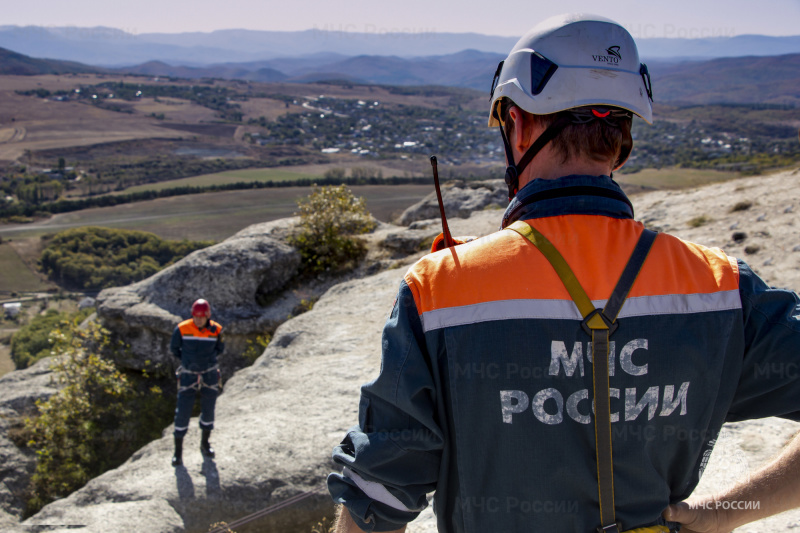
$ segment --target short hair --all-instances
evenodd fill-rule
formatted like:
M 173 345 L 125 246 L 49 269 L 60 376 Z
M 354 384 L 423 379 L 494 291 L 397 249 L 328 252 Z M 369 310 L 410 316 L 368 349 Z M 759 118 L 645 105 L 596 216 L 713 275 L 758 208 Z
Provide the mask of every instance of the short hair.
M 624 146 L 628 145 L 628 153 L 632 143 L 631 132 L 632 118 L 620 118 L 612 121 L 602 120 L 593 120 L 587 123 L 573 123 L 566 126 L 550 143 L 557 154 L 561 156 L 563 164 L 573 157 L 586 157 L 595 161 L 612 163 L 613 169 L 625 161 L 619 161 Z M 510 139 L 513 123 L 509 118 L 510 108 L 517 105 L 507 97 L 500 101 L 500 114 L 506 134 Z M 545 129 L 562 116 L 569 116 L 570 110 L 544 115 L 534 115 L 524 110 L 519 108 L 527 117 L 539 122 Z

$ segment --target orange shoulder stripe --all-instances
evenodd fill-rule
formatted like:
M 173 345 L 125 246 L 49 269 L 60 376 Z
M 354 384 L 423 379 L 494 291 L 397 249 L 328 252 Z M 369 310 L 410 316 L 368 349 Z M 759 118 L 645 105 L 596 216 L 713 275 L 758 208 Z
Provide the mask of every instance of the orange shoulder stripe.
M 215 321 L 209 320 L 209 325 L 216 326 L 216 330 L 212 333 L 207 326 L 202 330 L 197 328 L 192 319 L 181 321 L 178 326 L 182 336 L 186 337 L 205 338 L 214 338 L 220 335 L 222 331 L 222 326 Z
M 446 308 L 509 300 L 572 300 L 555 272 L 541 253 L 523 237 L 506 229 L 478 240 L 426 256 L 408 270 L 405 279 L 413 294 L 420 313 Z M 643 229 L 639 222 L 590 215 L 569 215 L 532 220 L 532 225 L 545 235 L 561 253 L 592 300 L 603 301 L 609 297 Z M 683 241 L 667 234 L 659 234 L 629 298 L 652 296 L 683 295 L 704 295 L 738 290 L 738 271 L 735 260 L 718 250 Z

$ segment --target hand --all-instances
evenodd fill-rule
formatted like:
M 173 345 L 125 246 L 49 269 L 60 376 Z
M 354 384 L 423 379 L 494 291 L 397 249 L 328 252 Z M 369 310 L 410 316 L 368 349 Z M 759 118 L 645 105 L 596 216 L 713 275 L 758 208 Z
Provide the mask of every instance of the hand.
M 669 505 L 662 515 L 667 521 L 682 523 L 681 533 L 729 533 L 730 529 L 723 526 L 723 517 L 721 514 L 721 510 L 717 508 L 715 500 L 711 499 L 703 500 L 686 501 L 671 505 Z

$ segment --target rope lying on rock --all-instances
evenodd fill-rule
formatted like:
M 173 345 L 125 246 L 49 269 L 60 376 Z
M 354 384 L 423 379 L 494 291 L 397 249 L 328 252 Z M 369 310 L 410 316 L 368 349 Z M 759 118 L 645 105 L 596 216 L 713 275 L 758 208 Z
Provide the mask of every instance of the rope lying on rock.
M 263 517 L 293 505 L 312 496 L 321 492 L 326 489 L 326 485 L 322 485 L 316 489 L 298 494 L 281 502 L 241 518 L 228 524 L 220 526 L 207 532 L 210 533 L 227 533 L 237 527 L 239 527 Z

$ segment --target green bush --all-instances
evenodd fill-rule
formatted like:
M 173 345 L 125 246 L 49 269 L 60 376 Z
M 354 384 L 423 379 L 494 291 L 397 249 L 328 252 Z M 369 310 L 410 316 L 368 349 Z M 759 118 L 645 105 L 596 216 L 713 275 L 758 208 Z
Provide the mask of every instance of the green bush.
M 96 476 L 119 465 L 144 444 L 159 436 L 162 428 L 169 423 L 174 401 L 165 399 L 160 387 L 154 385 L 146 373 L 141 377 L 124 374 L 106 356 L 109 351 L 122 349 L 110 340 L 109 332 L 95 323 L 81 329 L 72 324 L 63 323 L 63 328 L 52 331 L 53 350 L 57 356 L 52 365 L 62 389 L 47 400 L 37 402 L 39 416 L 25 420 L 28 446 L 36 452 L 37 464 L 31 483 L 26 514 L 31 515 L 49 502 L 66 496 Z
M 42 270 L 53 280 L 63 285 L 80 289 L 100 289 L 108 287 L 126 285 L 146 278 L 177 261 L 195 250 L 212 245 L 212 241 L 165 241 L 151 233 L 137 231 L 94 227 L 83 227 L 63 231 L 54 236 L 43 252 L 40 261 Z
M 314 187 L 311 194 L 298 202 L 300 220 L 298 231 L 288 239 L 301 253 L 302 261 L 302 270 L 305 275 L 314 275 L 326 272 L 344 271 L 353 268 L 366 254 L 366 246 L 355 235 L 366 233 L 374 229 L 376 224 L 366 208 L 366 201 L 362 198 L 356 198 L 345 185 Z
M 11 338 L 11 357 L 17 369 L 25 369 L 44 357 L 50 356 L 52 347 L 50 339 L 50 332 L 58 327 L 61 323 L 70 320 L 79 321 L 89 315 L 82 313 L 72 318 L 69 314 L 50 309 L 45 314 L 34 317 L 31 322 L 18 330 Z
M 256 339 L 248 339 L 244 353 L 243 351 L 243 356 L 250 366 L 253 364 L 257 358 L 261 356 L 271 341 L 271 336 L 268 334 L 257 335 Z

